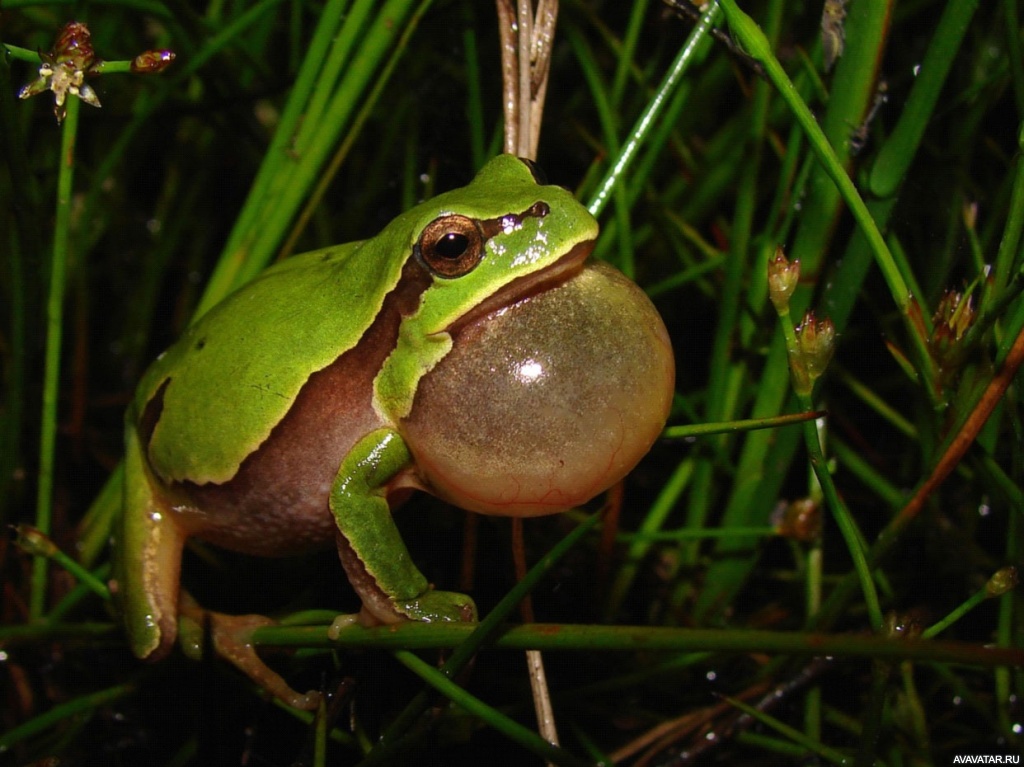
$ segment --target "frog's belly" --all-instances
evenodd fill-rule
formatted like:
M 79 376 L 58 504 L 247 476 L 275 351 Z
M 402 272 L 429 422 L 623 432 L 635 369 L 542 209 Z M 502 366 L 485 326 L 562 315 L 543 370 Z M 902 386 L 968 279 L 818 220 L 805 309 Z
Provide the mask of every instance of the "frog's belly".
M 222 485 L 181 484 L 171 489 L 176 501 L 171 504 L 189 534 L 225 548 L 259 556 L 285 556 L 334 545 L 336 526 L 329 504 L 330 491 L 342 461 L 361 437 L 385 424 L 375 412 L 371 401 L 373 365 L 351 353 L 327 368 L 311 376 L 291 411 L 261 447 L 244 461 L 236 476 Z
M 328 547 L 333 544 L 336 527 L 329 506 L 329 481 L 301 482 L 293 486 L 284 483 L 240 493 L 234 488 L 211 487 L 190 489 L 187 493 L 194 501 L 175 508 L 175 512 L 191 535 L 228 549 L 258 556 L 286 556 Z

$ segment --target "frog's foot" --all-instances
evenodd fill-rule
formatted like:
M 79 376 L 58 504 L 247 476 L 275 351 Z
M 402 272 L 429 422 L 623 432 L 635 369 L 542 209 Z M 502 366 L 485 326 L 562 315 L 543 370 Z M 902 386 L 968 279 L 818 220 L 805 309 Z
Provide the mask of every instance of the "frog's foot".
M 181 600 L 180 613 L 183 625 L 180 636 L 183 649 L 190 657 L 199 658 L 202 652 L 202 625 L 206 625 L 210 633 L 213 647 L 217 654 L 234 665 L 259 686 L 280 700 L 297 709 L 314 711 L 320 703 L 320 693 L 313 691 L 302 694 L 292 689 L 280 675 L 274 671 L 259 657 L 251 640 L 253 630 L 264 626 L 275 625 L 275 621 L 260 615 L 235 616 L 205 610 L 184 593 Z
M 336 616 L 328 630 L 328 638 L 332 641 L 336 641 L 343 630 L 351 626 L 356 625 L 371 626 L 380 624 L 375 618 L 372 623 L 368 623 L 363 620 L 363 612 L 352 614 L 340 614 Z
M 400 602 L 385 602 L 381 600 L 371 606 L 365 604 L 359 613 L 337 615 L 328 630 L 329 639 L 336 640 L 344 629 L 354 625 L 359 625 L 367 628 L 409 621 L 434 622 L 477 622 L 477 613 L 475 604 L 471 598 L 461 593 L 430 590 L 416 599 Z
M 477 622 L 477 611 L 474 602 L 469 596 L 456 592 L 430 590 L 412 600 L 402 601 L 395 600 L 394 604 L 396 612 L 407 619 L 425 622 Z

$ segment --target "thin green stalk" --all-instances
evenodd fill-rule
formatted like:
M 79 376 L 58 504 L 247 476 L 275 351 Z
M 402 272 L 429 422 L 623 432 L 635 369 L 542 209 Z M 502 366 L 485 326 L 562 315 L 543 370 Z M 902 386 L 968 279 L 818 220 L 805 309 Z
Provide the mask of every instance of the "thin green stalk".
M 296 709 L 277 698 L 272 698 L 271 703 L 283 713 L 308 727 L 314 725 L 319 727 L 319 710 L 315 712 Z M 364 752 L 368 749 L 363 742 L 360 742 L 359 735 L 351 733 L 338 727 L 325 727 L 327 739 L 353 750 L 360 750 Z M 254 694 L 259 690 L 253 685 Z M 358 726 L 358 722 L 352 722 L 353 726 Z M 334 613 L 332 618 L 338 614 Z
M 397 660 L 454 703 L 478 717 L 513 741 L 521 745 L 552 763 L 577 767 L 586 767 L 589 763 L 546 741 L 537 734 L 516 722 L 469 693 L 440 671 L 426 663 L 410 651 L 404 650 L 397 650 L 392 653 Z
M 934 637 L 940 634 L 988 598 L 987 590 L 983 587 L 968 598 L 943 618 L 923 631 L 920 635 L 925 639 Z
M 341 166 L 348 157 L 361 133 L 362 128 L 371 116 L 387 85 L 393 71 L 402 57 L 406 48 L 422 17 L 433 0 L 421 0 L 420 4 L 406 25 L 389 58 L 382 68 L 373 87 L 365 99 L 362 107 L 354 117 L 351 127 L 330 160 L 322 169 L 317 180 L 277 257 L 282 258 L 291 254 L 295 244 L 320 205 Z
M 958 605 L 947 615 L 941 620 L 921 633 L 922 638 L 927 639 L 937 636 L 961 619 L 965 615 L 987 599 L 995 599 L 1016 588 L 1018 576 L 1016 567 L 1005 567 L 996 571 L 984 586 Z
M 1008 208 L 1008 216 L 996 257 L 993 278 L 993 294 L 998 298 L 1006 288 L 1014 264 L 1022 263 L 1020 248 L 1022 230 L 1024 230 L 1024 159 L 1021 154 L 1024 150 L 1024 122 L 1021 122 L 1018 134 L 1018 153 L 1015 159 L 1015 168 L 1014 181 L 1010 204 Z
M 969 354 L 982 347 L 989 332 L 997 322 L 1002 321 L 1000 331 L 1004 342 L 1015 337 L 1013 315 L 1020 312 L 1021 306 L 1017 301 L 1024 292 L 1024 251 L 1018 257 L 1021 263 L 1001 293 L 983 304 L 973 323 L 960 343 L 964 354 Z M 1006 355 L 1001 355 L 1001 359 Z
M 605 620 L 613 620 L 631 587 L 639 570 L 641 563 L 655 541 L 654 537 L 661 529 L 690 480 L 694 466 L 692 458 L 680 462 L 671 476 L 663 485 L 658 495 L 637 531 L 637 537 L 629 546 L 610 589 L 604 614 Z
M 1003 0 L 1003 10 L 1006 18 L 1005 29 L 1009 68 L 1015 101 L 1018 114 L 1024 114 L 1024 56 L 1019 35 L 1020 26 L 1019 7 L 1018 0 Z
M 323 696 L 321 696 L 318 709 L 316 713 L 314 735 L 314 757 L 313 761 L 314 767 L 325 767 L 327 755 L 327 738 L 329 729 L 327 713 L 326 700 Z
M 621 47 L 617 52 L 617 63 L 610 92 L 610 101 L 617 109 L 621 107 L 622 99 L 636 51 L 639 35 L 644 23 L 648 6 L 648 0 L 638 0 L 632 4 L 628 25 L 622 41 Z
M 773 736 L 764 735 L 746 730 L 737 733 L 735 739 L 738 744 L 765 751 L 773 755 L 789 757 L 798 763 L 809 756 L 808 750 L 802 746 Z
M 57 705 L 44 713 L 0 735 L 0 753 L 7 752 L 16 745 L 32 737 L 46 732 L 60 723 L 73 717 L 92 712 L 101 706 L 106 705 L 125 697 L 136 690 L 131 683 L 112 687 Z
M 35 644 L 65 639 L 86 640 L 93 638 L 101 638 L 108 639 L 119 635 L 119 628 L 112 623 L 86 622 L 59 622 L 42 621 L 33 623 L 0 625 L 0 640 L 8 647 L 19 643 L 26 644 Z
M 62 567 L 95 593 L 104 599 L 109 599 L 110 595 L 108 587 L 85 568 L 58 548 L 49 537 L 43 534 L 38 529 L 25 525 L 19 525 L 16 529 L 17 536 L 16 543 L 23 550 L 36 557 L 54 561 L 58 566 Z
M 612 760 L 609 756 L 594 739 L 589 732 L 584 731 L 582 727 L 575 721 L 570 721 L 569 726 L 575 739 L 586 752 L 591 764 L 598 765 L 612 764 Z
M 851 392 L 894 428 L 912 440 L 917 439 L 917 431 L 913 424 L 896 409 L 888 403 L 869 386 L 856 378 L 849 372 L 843 369 L 838 369 L 837 372 L 841 381 L 848 387 Z
M 645 541 L 649 542 L 666 541 L 698 540 L 712 538 L 747 537 L 769 537 L 777 534 L 776 528 L 771 526 L 755 526 L 751 527 L 708 528 L 697 529 L 683 528 L 667 531 L 626 533 L 620 533 L 615 538 L 620 541 Z
M 775 307 L 786 343 L 790 366 L 793 372 L 794 389 L 802 410 L 809 412 L 813 410 L 813 384 L 823 371 L 831 355 L 834 339 L 816 329 L 811 315 L 806 319 L 802 338 L 798 338 L 790 317 L 789 296 L 795 287 L 799 268 L 780 257 L 792 282 L 787 292 L 776 280 L 769 278 L 772 303 Z M 866 604 L 870 623 L 876 632 L 883 628 L 883 617 L 863 538 L 845 503 L 837 491 L 823 451 L 816 424 L 809 421 L 804 424 L 804 436 L 810 462 L 825 502 L 840 529 L 853 563 Z M 818 344 L 806 339 L 817 336 Z M 773 267 L 771 271 L 781 271 Z
M 705 275 L 716 273 L 724 264 L 726 256 L 719 254 L 697 265 L 678 272 L 661 281 L 645 287 L 645 291 L 652 299 L 664 294 L 675 292 L 681 287 L 690 283 Z
M 40 57 L 38 52 L 36 51 L 4 43 L 3 47 L 8 55 L 14 59 L 28 62 L 36 66 L 40 64 Z
M 907 662 L 900 664 L 900 675 L 903 685 L 903 717 L 909 721 L 909 726 L 903 725 L 913 740 L 912 748 L 918 753 L 927 753 L 931 751 L 929 740 L 929 723 L 914 676 L 914 664 Z
M 574 27 L 569 27 L 568 36 L 589 88 L 591 97 L 601 125 L 604 143 L 610 156 L 619 156 L 618 123 L 617 114 L 612 104 L 608 91 L 600 75 L 600 69 L 583 35 Z M 614 229 L 605 232 L 605 238 L 612 236 L 617 244 L 618 257 L 615 264 L 630 278 L 635 272 L 630 232 L 629 207 L 626 195 L 626 184 L 617 185 L 613 191 L 615 199 L 614 219 L 616 223 Z
M 670 657 L 646 664 L 638 671 L 616 674 L 615 676 L 586 683 L 567 692 L 560 692 L 558 700 L 591 700 L 595 695 L 625 690 L 629 691 L 646 682 L 653 680 L 663 680 L 669 674 L 677 674 L 681 671 L 705 663 L 714 657 L 713 651 L 678 654 L 673 653 Z
M 906 281 L 908 290 L 911 295 L 923 298 L 926 294 L 917 279 L 906 253 L 899 240 L 892 232 L 887 232 L 886 237 L 886 242 L 899 271 Z M 922 312 L 919 318 L 920 323 L 926 337 L 932 332 L 932 317 L 926 312 Z M 873 210 L 869 205 L 868 209 L 873 217 Z
M 823 537 L 819 531 L 808 543 L 802 562 L 802 568 L 804 576 L 805 620 L 816 614 L 821 606 L 823 589 L 824 559 Z M 803 703 L 803 722 L 805 735 L 815 741 L 821 741 L 822 717 L 822 689 L 820 685 L 812 685 L 807 691 Z M 808 478 L 809 492 L 808 501 L 819 507 L 823 502 L 821 485 L 812 469 Z M 819 439 L 824 442 L 826 434 L 826 422 L 822 419 L 816 422 Z M 798 541 L 793 541 L 797 557 L 801 552 Z
M 822 541 L 820 534 L 809 546 L 805 559 L 805 614 L 808 618 L 819 611 L 822 599 L 822 588 L 824 561 Z M 807 691 L 804 701 L 804 731 L 807 736 L 817 741 L 821 739 L 822 713 L 822 689 L 820 685 L 814 685 Z
M 978 5 L 978 0 L 959 0 L 946 3 L 935 32 L 932 37 L 909 96 L 901 112 L 899 121 L 881 149 L 872 166 L 869 182 L 870 190 L 879 197 L 885 198 L 893 195 L 915 156 L 948 74 Z
M 304 4 L 296 0 L 292 0 L 289 4 L 288 31 L 288 71 L 296 71 L 301 67 L 303 43 L 302 39 L 303 27 L 302 20 Z
M 744 316 L 743 294 L 763 296 L 764 266 L 751 268 L 757 250 L 750 248 L 755 214 L 758 203 L 757 186 L 761 170 L 762 150 L 771 94 L 768 85 L 760 81 L 755 86 L 748 129 L 743 137 L 743 149 L 735 153 L 745 158 L 739 173 L 737 199 L 722 284 L 717 296 L 718 314 L 709 363 L 708 398 L 702 420 L 714 422 L 735 418 L 748 368 L 744 354 L 736 354 L 739 338 L 750 338 L 755 322 Z M 716 461 L 702 460 L 698 466 L 686 513 L 686 526 L 695 529 L 704 528 L 717 497 L 715 482 Z M 681 567 L 691 567 L 700 555 L 699 545 L 691 544 L 680 548 L 678 562 Z M 781 17 L 781 3 L 773 2 L 769 7 L 770 32 L 777 33 Z M 731 441 L 723 437 L 710 442 L 719 451 L 727 450 Z
M 872 669 L 872 680 L 861 722 L 860 743 L 854 764 L 855 767 L 868 767 L 874 763 L 879 740 L 883 726 L 883 722 L 887 689 L 892 667 L 889 663 L 875 662 Z
M 986 485 L 994 489 L 994 495 L 998 498 L 1002 498 L 1008 508 L 1024 513 L 1024 490 L 1013 481 L 1000 464 L 990 455 L 978 455 L 976 466 L 985 478 Z M 1008 557 L 1005 561 L 1018 561 L 1020 560 Z M 1012 541 L 1008 539 L 1008 547 L 1012 547 Z
M 62 621 L 66 620 L 66 616 L 84 602 L 92 599 L 96 594 L 107 600 L 110 596 L 106 584 L 111 569 L 109 563 L 105 563 L 89 573 L 90 577 L 90 582 L 81 581 L 60 599 L 47 613 L 46 618 L 47 622 Z M 102 585 L 102 591 L 97 590 L 97 584 Z
M 489 649 L 504 650 L 662 652 L 768 653 L 804 657 L 831 655 L 849 658 L 869 658 L 882 660 L 965 664 L 978 667 L 1024 666 L 1024 649 L 1013 646 L 1001 647 L 964 642 L 915 639 L 895 639 L 881 635 L 730 629 L 694 629 L 629 625 L 555 624 L 533 623 L 503 628 L 487 644 Z M 255 644 L 268 647 L 348 647 L 365 649 L 410 650 L 460 648 L 483 624 L 430 624 L 409 622 L 390 626 L 367 628 L 356 626 L 347 627 L 333 640 L 328 635 L 329 625 L 294 627 L 269 626 L 255 629 L 250 636 Z M 3 639 L 30 635 L 26 626 L 3 632 Z M 51 635 L 46 630 L 38 629 L 30 636 L 42 637 Z M 411 724 L 406 722 L 396 736 Z M 75 623 L 63 630 L 71 631 Z
M 868 613 L 869 621 L 873 629 L 877 631 L 881 629 L 883 624 L 883 615 L 861 534 L 848 508 L 836 489 L 814 425 L 809 423 L 804 426 L 805 441 L 812 467 L 821 486 L 825 501 L 842 534 L 855 568 Z M 803 404 L 805 408 L 811 405 L 808 398 Z
M 904 321 L 914 355 L 915 364 L 930 395 L 936 395 L 932 388 L 935 379 L 934 366 L 925 339 L 916 326 L 914 317 L 918 311 L 915 298 L 910 292 L 882 234 L 859 193 L 812 114 L 772 51 L 767 39 L 754 21 L 735 4 L 735 0 L 720 0 L 729 25 L 747 52 L 761 64 L 810 140 L 810 146 L 849 206 L 854 217 L 869 242 L 877 264 Z
M 820 756 L 834 764 L 845 765 L 848 761 L 846 754 L 823 744 L 819 741 L 809 737 L 795 728 L 770 715 L 734 698 L 724 696 L 724 700 L 744 713 L 811 752 Z
M 291 146 L 296 155 L 300 156 L 309 149 L 310 144 L 316 137 L 333 97 L 333 90 L 324 86 L 339 82 L 346 67 L 354 64 L 353 56 L 358 54 L 363 43 L 361 37 L 369 31 L 376 19 L 371 19 L 371 14 L 377 4 L 374 0 L 356 0 L 344 17 L 344 23 L 332 41 L 328 54 L 317 77 L 319 87 L 312 88 L 304 114 L 291 141 Z
M 456 646 L 449 658 L 442 668 L 442 673 L 452 679 L 467 665 L 478 650 L 495 636 L 504 621 L 562 556 L 566 553 L 597 524 L 598 517 L 596 513 L 579 525 L 534 565 L 530 570 L 476 626 L 469 626 L 471 634 Z M 429 696 L 422 691 L 406 707 L 384 732 L 376 746 L 363 763 L 363 767 L 378 764 L 388 763 L 395 752 L 399 750 L 407 734 L 413 731 L 415 724 L 429 704 Z M 418 624 L 436 630 L 454 626 Z M 352 634 L 353 626 L 339 633 L 339 644 L 346 633 Z M 252 640 L 258 642 L 257 635 L 262 629 L 253 632 Z
M 619 185 L 620 179 L 643 144 L 655 121 L 666 105 L 672 93 L 682 76 L 690 66 L 700 49 L 702 41 L 719 18 L 718 5 L 712 4 L 708 8 L 680 51 L 660 85 L 632 130 L 621 151 L 599 185 L 587 206 L 592 215 L 598 217 L 609 202 L 612 192 Z
M 56 215 L 47 308 L 45 364 L 42 394 L 42 412 L 40 432 L 39 475 L 35 526 L 46 536 L 51 533 L 53 492 L 63 327 L 63 312 L 66 272 L 71 242 L 71 223 L 75 149 L 80 103 L 77 97 L 68 97 L 66 104 L 66 113 L 62 128 L 62 137 L 57 186 Z M 33 562 L 32 583 L 29 608 L 30 619 L 38 620 L 44 612 L 48 566 L 48 558 L 36 557 Z
M 305 131 L 295 138 L 304 148 L 292 163 L 279 168 L 278 176 L 270 186 L 260 209 L 261 224 L 231 250 L 225 249 L 221 263 L 226 265 L 223 270 L 219 264 L 205 295 L 214 296 L 214 284 L 230 279 L 232 287 L 246 282 L 264 268 L 283 239 L 299 207 L 318 178 L 340 135 L 362 106 L 364 92 L 378 74 L 381 62 L 392 49 L 401 35 L 414 4 L 412 0 L 389 0 L 380 10 L 363 37 L 353 58 L 337 83 L 325 82 L 319 84 L 332 94 L 322 118 L 316 125 L 305 126 Z M 204 298 L 196 316 L 213 304 L 211 299 Z
M 689 424 L 667 427 L 662 434 L 662 439 L 689 439 L 694 437 L 743 432 L 794 425 L 818 418 L 823 415 L 823 411 L 808 411 L 763 418 L 743 419 L 718 423 L 703 423 Z
M 485 147 L 483 102 L 480 79 L 480 63 L 477 47 L 477 39 L 475 30 L 469 24 L 463 34 L 463 44 L 465 55 L 466 89 L 466 104 L 467 118 L 470 134 L 470 156 L 474 168 L 481 168 L 487 157 Z
M 261 0 L 212 37 L 203 41 L 203 45 L 192 55 L 175 63 L 174 71 L 163 81 L 163 86 L 133 111 L 131 121 L 117 132 L 114 142 L 105 154 L 95 175 L 99 178 L 115 177 L 131 144 L 137 140 L 139 133 L 148 128 L 156 111 L 175 93 L 185 89 L 190 80 L 194 78 L 202 66 L 229 47 L 244 32 L 284 0 Z M 87 197 L 83 209 L 83 220 L 92 220 L 97 207 L 102 206 L 103 184 L 95 184 Z M 288 115 L 287 108 L 279 125 L 279 129 Z M 349 0 L 333 0 L 343 2 Z
M 117 515 L 121 509 L 124 470 L 122 462 L 117 465 L 92 503 L 80 526 L 82 534 L 78 542 L 78 557 L 85 566 L 92 566 L 109 542 L 110 531 Z
M 830 442 L 830 450 L 843 470 L 848 471 L 872 491 L 894 512 L 898 511 L 906 501 L 904 491 L 894 485 L 889 481 L 857 451 L 840 439 L 834 438 Z
M 37 316 L 28 287 L 27 254 L 43 252 L 38 223 L 43 218 L 39 210 L 39 195 L 17 109 L 9 59 L 0 45 L 0 135 L 0 154 L 4 155 L 11 181 L 10 194 L 20 203 L 10 207 L 14 224 L 4 236 L 7 284 L 3 292 L 7 305 L 6 347 L 4 357 L 4 369 L 0 377 L 0 503 L 0 524 L 7 523 L 16 500 L 11 490 L 17 484 L 17 468 L 23 460 L 22 438 L 25 422 L 26 395 L 29 389 L 29 317 Z
M 295 132 L 302 119 L 305 107 L 318 84 L 318 78 L 329 50 L 340 26 L 346 17 L 346 10 L 350 0 L 330 0 L 323 10 L 269 147 L 242 209 L 236 219 L 232 231 L 224 248 L 224 254 L 235 250 L 256 221 L 267 189 L 275 178 L 282 164 L 288 161 L 287 148 L 294 139 Z M 211 295 L 210 302 L 215 303 L 222 295 Z
M 997 367 L 1002 367 L 1016 344 L 1019 336 L 1024 330 L 1024 301 L 1018 301 L 1016 305 L 1011 307 L 1007 312 L 1002 323 L 1003 335 L 998 345 L 995 357 L 995 363 Z
M 1003 669 L 995 669 L 994 686 L 998 720 L 1005 736 L 1020 748 L 1023 739 L 1016 725 L 1014 703 L 1020 693 L 1021 678 L 1019 670 Z M 1018 595 L 1011 594 L 1000 601 L 996 636 L 998 647 L 1021 646 L 1020 599 Z M 1010 514 L 1007 523 L 1006 561 L 1019 561 L 1022 554 L 1020 534 L 1022 527 L 1021 514 Z M 1017 689 L 1013 688 L 1014 677 L 1017 683 Z

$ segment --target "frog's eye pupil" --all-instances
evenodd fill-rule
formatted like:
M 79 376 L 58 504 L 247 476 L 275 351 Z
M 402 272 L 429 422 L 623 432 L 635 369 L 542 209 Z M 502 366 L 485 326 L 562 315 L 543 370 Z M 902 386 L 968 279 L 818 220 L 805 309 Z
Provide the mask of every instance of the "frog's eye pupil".
M 462 256 L 466 251 L 469 245 L 469 239 L 465 235 L 455 232 L 449 232 L 441 237 L 436 246 L 436 251 L 440 256 L 450 259 L 456 259 Z
M 469 273 L 480 263 L 485 251 L 484 245 L 485 241 L 479 224 L 476 220 L 457 214 L 447 214 L 433 220 L 423 229 L 416 247 L 417 258 L 435 275 L 442 278 L 457 278 Z

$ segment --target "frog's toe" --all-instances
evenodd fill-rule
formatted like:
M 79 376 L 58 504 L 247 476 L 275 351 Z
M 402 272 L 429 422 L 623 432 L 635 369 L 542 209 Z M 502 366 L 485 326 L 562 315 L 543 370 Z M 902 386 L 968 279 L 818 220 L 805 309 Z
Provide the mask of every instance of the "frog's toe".
M 397 604 L 397 611 L 408 619 L 426 622 L 477 622 L 477 612 L 475 604 L 469 596 L 456 592 L 439 591 L 431 590 L 415 599 Z
M 204 610 L 190 600 L 182 603 L 181 614 L 183 624 L 205 625 L 210 633 L 211 642 L 215 652 L 247 675 L 256 684 L 280 700 L 297 709 L 304 710 L 316 710 L 320 701 L 320 694 L 314 690 L 301 694 L 289 686 L 283 677 L 269 667 L 259 656 L 251 639 L 251 635 L 254 630 L 263 626 L 276 625 L 274 621 L 264 616 L 256 615 L 235 616 Z M 201 640 L 191 643 L 193 652 L 201 647 Z M 183 625 L 182 640 L 191 634 Z M 189 643 L 183 641 L 183 649 L 189 654 Z
M 373 623 L 367 623 L 363 620 L 362 613 L 355 613 L 353 614 L 340 614 L 334 618 L 331 625 L 328 629 L 328 638 L 333 641 L 336 641 L 343 630 L 354 625 L 379 625 L 380 622 L 375 619 Z
M 214 647 L 217 653 L 233 664 L 261 687 L 292 707 L 303 710 L 315 710 L 319 704 L 320 694 L 314 690 L 302 694 L 292 689 L 280 675 L 274 671 L 259 657 L 251 640 L 252 631 L 263 626 L 275 625 L 275 622 L 263 616 L 256 615 L 234 616 L 210 612 L 210 625 Z

